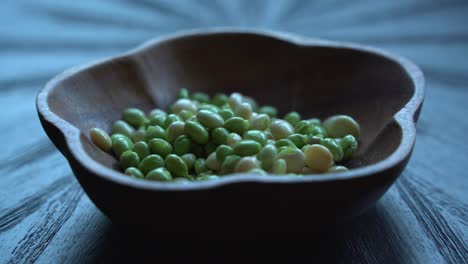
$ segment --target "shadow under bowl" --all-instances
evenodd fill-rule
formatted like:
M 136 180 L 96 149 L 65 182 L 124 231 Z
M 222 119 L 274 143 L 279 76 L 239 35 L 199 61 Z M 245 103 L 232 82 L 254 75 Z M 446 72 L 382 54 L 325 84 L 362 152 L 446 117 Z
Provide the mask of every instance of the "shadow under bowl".
M 359 214 L 378 200 L 401 173 L 410 157 L 415 140 L 415 124 L 422 106 L 424 82 L 422 73 L 415 65 L 405 59 L 374 48 L 355 44 L 333 42 L 290 35 L 284 33 L 233 29 L 223 30 L 190 31 L 150 41 L 125 54 L 69 70 L 52 79 L 37 95 L 37 108 L 41 122 L 48 136 L 67 159 L 78 181 L 96 206 L 114 222 L 149 231 L 185 231 L 236 232 L 248 230 L 267 231 L 283 229 L 287 231 L 322 228 L 311 223 L 325 223 L 332 224 Z M 126 107 L 137 107 L 147 111 L 153 108 L 166 108 L 175 98 L 180 87 L 212 94 L 219 92 L 228 93 L 236 91 L 253 97 L 261 104 L 276 105 L 282 114 L 294 110 L 306 117 L 325 117 L 335 114 L 346 114 L 352 116 L 360 123 L 362 132 L 359 150 L 353 160 L 347 164 L 352 170 L 342 173 L 306 176 L 298 178 L 283 176 L 263 176 L 247 174 L 224 177 L 219 180 L 182 185 L 178 184 L 153 182 L 130 178 L 119 172 L 117 160 L 111 155 L 100 151 L 89 139 L 89 130 L 96 126 L 109 131 L 113 121 L 118 120 Z

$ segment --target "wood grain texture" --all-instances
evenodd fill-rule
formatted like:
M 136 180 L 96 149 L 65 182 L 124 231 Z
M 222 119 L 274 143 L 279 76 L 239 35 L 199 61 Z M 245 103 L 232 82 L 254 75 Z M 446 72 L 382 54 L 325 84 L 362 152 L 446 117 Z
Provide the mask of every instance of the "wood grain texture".
M 0 153 L 0 263 L 27 263 L 35 260 L 40 263 L 62 263 L 105 262 L 133 259 L 158 261 L 162 258 L 174 258 L 178 260 L 219 260 L 227 255 L 242 261 L 255 252 L 258 260 L 268 256 L 284 261 L 326 259 L 341 263 L 466 263 L 468 234 L 467 220 L 468 182 L 463 165 L 468 161 L 466 132 L 468 125 L 466 117 L 468 95 L 467 30 L 468 5 L 467 1 L 363 1 L 326 0 L 314 1 L 288 0 L 254 1 L 177 1 L 158 0 L 150 1 L 80 1 L 24 0 L 3 2 L 0 11 L 0 104 L 9 111 L 0 113 L 2 136 L 11 140 Z M 152 37 L 180 30 L 207 26 L 244 26 L 273 29 L 341 41 L 355 41 L 378 46 L 409 58 L 421 66 L 426 75 L 427 85 L 425 104 L 418 125 L 418 136 L 413 155 L 404 174 L 374 208 L 354 222 L 332 234 L 308 236 L 286 240 L 256 239 L 241 241 L 208 241 L 194 246 L 181 244 L 176 241 L 152 240 L 131 240 L 105 218 L 81 191 L 72 176 L 67 162 L 50 144 L 39 123 L 34 104 L 36 92 L 49 78 L 65 68 L 118 53 Z

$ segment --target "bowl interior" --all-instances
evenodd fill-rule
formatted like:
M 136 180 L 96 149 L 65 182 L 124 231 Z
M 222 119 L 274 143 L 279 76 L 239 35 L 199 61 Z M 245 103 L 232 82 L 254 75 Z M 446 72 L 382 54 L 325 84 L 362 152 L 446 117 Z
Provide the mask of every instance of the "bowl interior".
M 400 126 L 392 118 L 409 100 L 414 92 L 414 84 L 404 69 L 394 61 L 372 53 L 343 47 L 309 46 L 298 45 L 271 37 L 251 34 L 227 33 L 223 34 L 194 35 L 163 41 L 132 54 L 116 58 L 81 71 L 59 82 L 49 95 L 48 100 L 51 111 L 82 131 L 81 141 L 86 152 L 95 160 L 107 166 L 117 167 L 116 161 L 111 155 L 103 153 L 90 142 L 88 134 L 90 128 L 99 127 L 110 131 L 111 123 L 119 118 L 126 107 L 138 107 L 146 111 L 156 107 L 164 108 L 173 101 L 179 88 L 185 87 L 192 91 L 203 91 L 213 95 L 218 92 L 228 93 L 237 91 L 255 98 L 259 103 L 277 106 L 282 114 L 294 110 L 306 117 L 316 117 L 323 118 L 333 114 L 347 114 L 353 116 L 361 125 L 362 133 L 359 150 L 355 159 L 348 164 L 351 168 L 373 164 L 389 156 L 400 144 L 402 134 Z

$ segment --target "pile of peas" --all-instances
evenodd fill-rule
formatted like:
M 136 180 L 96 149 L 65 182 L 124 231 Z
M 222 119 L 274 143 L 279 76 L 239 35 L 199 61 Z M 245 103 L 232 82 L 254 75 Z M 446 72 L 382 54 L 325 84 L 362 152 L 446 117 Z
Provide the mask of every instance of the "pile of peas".
M 111 136 L 101 129 L 97 128 L 91 129 L 90 136 L 95 145 L 105 152 L 113 153 L 120 162 L 120 166 L 127 175 L 137 178 L 157 181 L 188 182 L 196 180 L 212 180 L 228 174 L 246 172 L 260 174 L 290 174 L 295 175 L 347 171 L 346 167 L 339 165 L 351 159 L 357 149 L 360 132 L 359 124 L 351 117 L 344 115 L 332 116 L 322 122 L 318 119 L 303 119 L 298 112 L 290 112 L 281 119 L 277 117 L 278 113 L 277 109 L 271 106 L 259 107 L 253 98 L 233 92 L 230 96 L 223 94 L 216 94 L 212 99 L 205 93 L 189 93 L 187 89 L 180 89 L 176 102 L 165 111 L 158 109 L 153 110 L 147 115 L 137 108 L 129 108 L 124 111 L 122 119 L 113 123 Z

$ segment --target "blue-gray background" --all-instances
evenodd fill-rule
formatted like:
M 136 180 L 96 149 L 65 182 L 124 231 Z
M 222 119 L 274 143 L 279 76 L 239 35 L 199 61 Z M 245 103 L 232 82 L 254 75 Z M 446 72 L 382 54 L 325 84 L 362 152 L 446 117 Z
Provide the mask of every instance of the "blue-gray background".
M 108 220 L 100 213 L 83 193 L 73 177 L 66 161 L 56 150 L 44 134 L 37 118 L 34 101 L 37 91 L 51 77 L 68 67 L 122 52 L 150 38 L 186 29 L 220 26 L 237 26 L 273 29 L 322 38 L 363 43 L 376 46 L 407 57 L 417 63 L 425 73 L 427 81 L 426 99 L 418 127 L 418 138 L 413 157 L 403 175 L 374 208 L 329 244 L 317 250 L 336 252 L 329 256 L 340 262 L 356 261 L 382 262 L 459 263 L 468 262 L 467 252 L 468 182 L 465 167 L 468 161 L 467 145 L 468 115 L 468 1 L 419 1 L 409 0 L 391 1 L 283 0 L 221 1 L 215 0 L 103 1 L 3 0 L 0 4 L 0 111 L 2 147 L 0 153 L 0 263 L 37 261 L 46 263 L 105 260 L 135 253 L 134 245 L 128 245 L 118 239 Z M 292 246 L 278 242 L 286 257 L 299 255 L 314 257 L 314 249 L 305 242 Z M 186 253 L 190 248 L 179 245 Z M 153 248 L 155 255 L 162 253 Z M 226 255 L 239 253 L 228 251 Z

